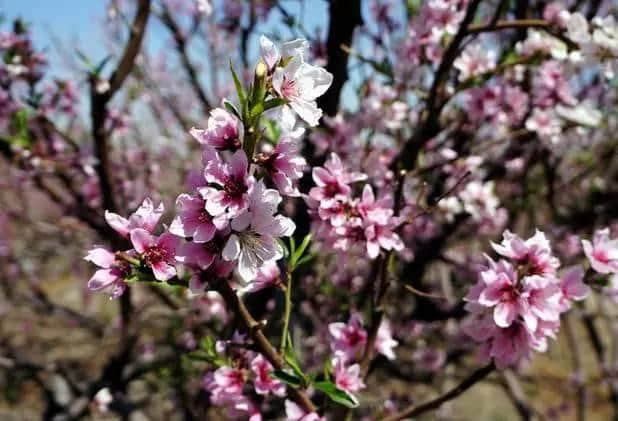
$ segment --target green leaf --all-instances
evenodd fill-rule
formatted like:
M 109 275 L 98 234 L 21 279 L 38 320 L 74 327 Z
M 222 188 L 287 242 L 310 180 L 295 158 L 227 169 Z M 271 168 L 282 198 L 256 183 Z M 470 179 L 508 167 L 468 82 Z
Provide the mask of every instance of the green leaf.
M 250 118 L 253 122 L 253 120 L 258 118 L 264 111 L 264 103 L 260 102 L 254 105 L 253 105 L 250 111 Z
M 224 99 L 223 102 L 224 107 L 231 113 L 235 115 L 237 118 L 242 119 L 241 113 L 238 110 L 233 104 L 226 99 Z
M 76 49 L 76 53 L 81 62 L 88 68 L 89 72 L 90 70 L 91 72 L 94 67 L 94 66 L 92 62 L 80 49 Z
M 240 104 L 242 109 L 245 109 L 245 105 L 247 100 L 247 96 L 246 92 L 235 71 L 231 62 L 230 60 L 230 68 L 237 93 L 239 101 Z
M 311 234 L 307 234 L 304 238 L 301 244 L 291 252 L 290 263 L 290 271 L 293 271 L 300 264 L 301 258 L 309 245 L 311 240 Z M 308 259 L 303 260 L 307 261 Z
M 200 344 L 200 348 L 210 355 L 217 355 L 216 349 L 216 345 L 215 341 L 211 336 L 207 335 L 201 340 Z
M 107 55 L 92 71 L 92 73 L 98 76 L 102 71 L 105 66 L 109 61 L 112 57 L 111 55 Z
M 276 144 L 280 137 L 280 131 L 276 123 L 272 120 L 269 119 L 264 122 L 266 139 L 267 138 L 274 146 Z
M 272 98 L 266 101 L 265 100 L 263 107 L 265 111 L 268 110 L 281 106 L 286 104 L 288 102 L 284 99 L 280 98 Z
M 283 370 L 275 370 L 270 373 L 272 377 L 276 378 L 289 385 L 296 388 L 300 387 L 302 385 L 303 381 L 301 378 L 294 374 L 287 372 Z
M 299 377 L 304 381 L 306 381 L 306 376 L 300 367 L 293 344 L 291 338 L 290 333 L 288 330 L 287 335 L 286 345 L 284 349 L 284 358 L 287 364 L 291 367 L 295 374 Z
M 337 388 L 335 384 L 330 381 L 320 381 L 313 384 L 314 388 L 323 392 L 333 401 L 349 408 L 354 408 L 358 406 L 358 400 L 351 394 L 341 389 Z
M 31 145 L 31 141 L 28 128 L 29 115 L 27 108 L 22 108 L 14 113 L 11 120 L 10 127 L 12 134 L 8 139 L 9 143 L 14 146 L 25 148 Z

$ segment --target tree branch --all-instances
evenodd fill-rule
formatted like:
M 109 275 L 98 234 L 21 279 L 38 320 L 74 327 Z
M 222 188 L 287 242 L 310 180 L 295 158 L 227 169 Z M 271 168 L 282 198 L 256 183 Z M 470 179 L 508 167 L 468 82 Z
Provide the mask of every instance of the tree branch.
M 286 363 L 280 355 L 262 332 L 260 323 L 255 320 L 236 293 L 225 279 L 217 281 L 213 286 L 222 296 L 228 308 L 238 317 L 259 350 L 276 369 L 281 370 L 286 367 Z M 316 412 L 317 408 L 307 395 L 302 391 L 296 388 L 288 387 L 288 392 L 292 398 L 308 412 Z
M 355 28 L 363 23 L 361 13 L 361 0 L 332 0 L 330 3 L 330 8 L 329 12 L 330 16 L 327 43 L 327 63 L 326 70 L 333 74 L 333 82 L 329 90 L 318 99 L 318 106 L 323 110 L 325 114 L 331 116 L 336 114 L 339 106 L 340 95 L 344 84 L 348 79 L 348 70 L 347 68 L 349 56 L 342 48 L 342 45 L 351 46 L 353 35 Z
M 420 415 L 426 412 L 437 409 L 444 403 L 457 397 L 474 385 L 482 380 L 492 372 L 496 368 L 492 362 L 472 373 L 469 377 L 465 379 L 458 385 L 443 395 L 437 398 L 417 406 L 413 405 L 396 414 L 383 418 L 382 421 L 395 421 L 402 420 L 406 418 L 412 418 Z

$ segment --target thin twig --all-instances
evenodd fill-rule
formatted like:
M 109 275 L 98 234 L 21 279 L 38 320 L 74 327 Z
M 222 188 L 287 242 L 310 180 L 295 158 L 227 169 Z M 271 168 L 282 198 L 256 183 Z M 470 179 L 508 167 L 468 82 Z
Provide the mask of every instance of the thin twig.
M 383 418 L 382 421 L 396 421 L 415 417 L 429 411 L 437 409 L 444 403 L 457 397 L 474 385 L 482 380 L 487 376 L 495 369 L 495 365 L 492 362 L 474 372 L 455 387 L 444 394 L 437 398 L 417 406 L 413 405 L 396 414 Z

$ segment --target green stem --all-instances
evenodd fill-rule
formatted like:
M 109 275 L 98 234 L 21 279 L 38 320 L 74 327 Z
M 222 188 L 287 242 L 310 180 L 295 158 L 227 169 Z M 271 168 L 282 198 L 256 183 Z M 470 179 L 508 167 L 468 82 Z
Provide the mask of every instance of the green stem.
M 286 281 L 285 298 L 285 303 L 283 325 L 281 336 L 280 352 L 282 355 L 285 353 L 287 342 L 289 323 L 292 302 L 291 301 L 291 295 L 292 277 L 290 272 L 286 272 L 287 277 Z

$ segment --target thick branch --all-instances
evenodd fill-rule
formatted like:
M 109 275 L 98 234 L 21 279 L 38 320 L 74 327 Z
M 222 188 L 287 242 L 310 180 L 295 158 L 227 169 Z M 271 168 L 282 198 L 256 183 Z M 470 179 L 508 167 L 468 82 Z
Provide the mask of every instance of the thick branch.
M 119 89 L 132 69 L 136 57 L 139 52 L 144 35 L 150 10 L 150 0 L 140 0 L 134 21 L 131 27 L 131 34 L 122 57 L 116 69 L 109 80 L 110 86 L 108 90 L 101 93 L 97 91 L 97 81 L 95 76 L 91 78 L 91 115 L 95 154 L 98 161 L 96 167 L 104 208 L 111 211 L 118 211 L 114 197 L 110 171 L 109 147 L 105 130 L 105 123 L 107 115 L 107 104 Z
M 329 90 L 322 96 L 318 100 L 318 104 L 325 114 L 331 116 L 336 114 L 339 106 L 340 94 L 344 84 L 348 79 L 348 54 L 342 49 L 342 45 L 351 46 L 354 30 L 356 27 L 362 24 L 361 7 L 361 0 L 332 0 L 330 3 L 330 12 L 329 27 L 327 43 L 327 64 L 326 69 L 333 74 L 333 83 Z

